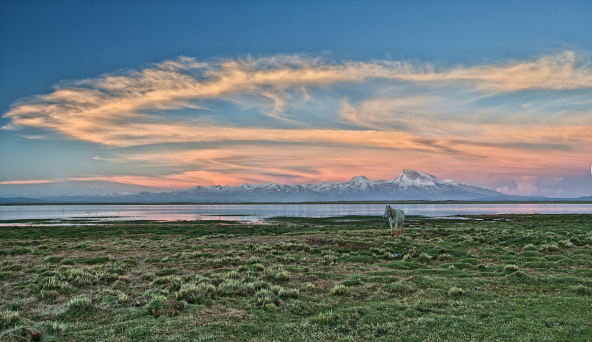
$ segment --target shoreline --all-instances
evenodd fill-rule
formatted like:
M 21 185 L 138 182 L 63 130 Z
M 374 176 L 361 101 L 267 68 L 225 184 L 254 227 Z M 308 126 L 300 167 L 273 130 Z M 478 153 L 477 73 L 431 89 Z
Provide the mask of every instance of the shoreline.
M 0 203 L 0 206 L 38 206 L 61 205 L 95 205 L 99 206 L 110 205 L 148 205 L 152 206 L 167 205 L 309 205 L 314 204 L 319 205 L 342 204 L 473 204 L 563 204 L 592 204 L 592 201 L 582 200 L 556 200 L 524 201 L 458 201 L 452 200 L 438 201 L 416 200 L 400 200 L 390 201 L 387 200 L 383 201 L 322 201 L 300 202 L 200 202 L 196 203 L 192 202 L 150 202 L 146 203 L 138 202 L 134 203 L 130 202 L 114 203 L 105 202 L 89 203 L 70 203 L 66 202 L 60 203 Z

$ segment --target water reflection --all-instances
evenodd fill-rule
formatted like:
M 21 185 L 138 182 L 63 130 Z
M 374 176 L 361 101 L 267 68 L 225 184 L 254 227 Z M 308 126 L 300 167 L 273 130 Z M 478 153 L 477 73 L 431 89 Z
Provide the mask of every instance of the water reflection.
M 382 215 L 384 208 L 384 204 L 283 204 L 247 205 L 234 204 L 230 205 L 54 205 L 32 206 L 0 206 L 0 220 L 71 219 L 91 219 L 99 221 L 134 220 L 159 220 L 163 221 L 186 220 L 208 220 L 259 221 L 265 218 L 280 216 L 309 217 L 324 217 L 354 215 Z M 543 204 L 514 204 L 400 204 L 394 206 L 403 210 L 407 215 L 440 216 L 513 213 L 518 214 L 538 214 L 592 213 L 592 204 L 559 204 L 555 203 Z

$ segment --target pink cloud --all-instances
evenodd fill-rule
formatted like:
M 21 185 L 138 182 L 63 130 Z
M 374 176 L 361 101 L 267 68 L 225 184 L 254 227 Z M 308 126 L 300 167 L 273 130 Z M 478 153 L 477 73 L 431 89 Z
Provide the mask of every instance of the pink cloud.
M 507 185 L 501 188 L 497 188 L 496 191 L 509 195 L 528 196 L 537 196 L 560 197 L 562 196 L 562 189 L 551 189 L 547 187 L 540 185 L 541 181 L 540 181 L 539 177 L 533 176 L 523 176 L 515 179 L 517 187 L 514 189 L 510 189 Z M 551 177 L 546 180 L 552 183 L 556 183 L 562 180 L 562 177 Z
M 21 180 L 17 181 L 4 181 L 0 182 L 0 185 L 9 185 L 28 184 L 41 184 L 52 183 L 57 182 L 54 180 Z
M 523 176 L 516 179 L 517 188 L 511 190 L 506 186 L 502 188 L 497 188 L 496 191 L 501 192 L 508 195 L 513 195 L 530 196 L 534 194 L 538 189 L 535 184 L 539 177 L 531 176 Z

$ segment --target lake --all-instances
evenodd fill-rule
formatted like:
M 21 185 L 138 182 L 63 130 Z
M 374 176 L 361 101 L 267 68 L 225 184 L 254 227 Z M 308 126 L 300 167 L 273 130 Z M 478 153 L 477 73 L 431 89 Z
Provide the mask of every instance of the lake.
M 226 205 L 52 205 L 0 206 L 0 220 L 73 219 L 100 221 L 135 220 L 160 220 L 164 221 L 187 220 L 225 220 L 258 222 L 266 218 L 281 216 L 308 217 L 324 217 L 354 215 L 382 215 L 384 210 L 384 204 L 231 204 Z M 554 203 L 520 204 L 516 203 L 500 204 L 400 204 L 392 206 L 402 209 L 407 215 L 442 216 L 492 214 L 558 214 L 581 213 L 592 214 L 592 203 L 586 204 L 560 204 Z

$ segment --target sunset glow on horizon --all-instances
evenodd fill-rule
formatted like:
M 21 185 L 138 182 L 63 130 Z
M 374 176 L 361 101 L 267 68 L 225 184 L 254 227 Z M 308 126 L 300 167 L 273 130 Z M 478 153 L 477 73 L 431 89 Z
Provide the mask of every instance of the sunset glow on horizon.
M 28 93 L 4 97 L 0 178 L 0 197 L 67 192 L 51 185 L 68 184 L 68 191 L 84 194 L 118 190 L 117 185 L 132 186 L 121 191 L 182 189 L 194 186 L 256 184 L 271 182 L 280 184 L 317 183 L 325 181 L 346 181 L 361 174 L 373 180 L 394 179 L 402 169 L 411 169 L 513 195 L 532 195 L 554 197 L 592 196 L 590 168 L 592 161 L 592 67 L 590 47 L 583 44 L 551 48 L 545 46 L 511 57 L 484 56 L 480 61 L 443 63 L 439 59 L 354 57 L 345 54 L 277 49 L 270 45 L 267 54 L 243 52 L 231 57 L 224 53 L 192 57 L 189 51 L 146 63 L 122 65 L 88 76 L 61 79 L 42 91 L 25 88 Z

